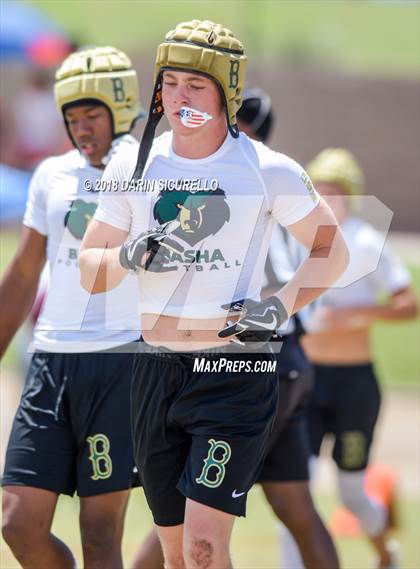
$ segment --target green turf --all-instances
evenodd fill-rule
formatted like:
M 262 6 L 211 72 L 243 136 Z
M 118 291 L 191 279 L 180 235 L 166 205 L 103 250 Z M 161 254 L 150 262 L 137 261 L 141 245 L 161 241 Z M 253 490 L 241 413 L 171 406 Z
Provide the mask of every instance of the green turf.
M 248 518 L 236 520 L 232 543 L 233 558 L 235 567 L 243 569 L 269 569 L 278 567 L 277 557 L 276 525 L 273 515 L 266 504 L 260 489 L 255 487 L 251 492 L 248 501 Z M 420 565 L 420 557 L 418 545 L 418 536 L 420 532 L 418 511 L 419 501 L 404 499 L 399 504 L 402 529 L 397 536 L 401 543 L 403 565 L 404 569 L 418 569 Z M 138 545 L 151 528 L 151 518 L 141 490 L 135 490 L 129 506 L 124 543 L 125 568 L 128 568 Z M 77 501 L 61 496 L 53 530 L 68 543 L 81 561 L 80 556 L 81 552 L 77 521 L 78 509 Z M 366 569 L 374 566 L 372 551 L 366 542 L 360 538 L 339 538 L 337 543 L 343 569 Z M 319 509 L 327 521 L 331 512 L 337 503 L 335 497 L 322 495 L 318 497 Z M 11 569 L 19 566 L 13 560 L 8 550 L 4 546 L 1 567 Z
M 245 44 L 252 65 L 257 67 L 262 58 L 280 63 L 285 61 L 321 64 L 373 73 L 419 75 L 419 35 L 420 7 L 418 1 L 408 2 L 344 0 L 330 1 L 300 0 L 226 0 L 199 1 L 152 0 L 31 0 L 69 31 L 80 44 L 113 44 L 129 50 L 133 55 L 154 51 L 158 41 L 178 22 L 198 18 L 219 21 L 232 28 Z

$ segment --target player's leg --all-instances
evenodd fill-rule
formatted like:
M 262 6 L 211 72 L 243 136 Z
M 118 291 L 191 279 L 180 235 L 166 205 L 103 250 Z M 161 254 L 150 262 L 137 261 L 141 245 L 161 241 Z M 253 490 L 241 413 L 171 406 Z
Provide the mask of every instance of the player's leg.
M 309 470 L 308 466 L 310 451 L 308 441 L 304 409 L 297 409 L 271 447 L 261 474 L 262 486 L 267 499 L 276 515 L 286 527 L 288 531 L 281 531 L 281 543 L 283 566 L 289 568 L 297 569 L 305 567 L 310 568 L 336 568 L 339 564 L 337 554 L 332 539 L 315 508 L 309 488 Z
M 140 353 L 133 368 L 132 395 L 131 395 L 135 461 L 140 467 L 141 477 L 146 498 L 155 522 L 160 541 L 160 548 L 164 555 L 165 567 L 169 568 L 184 569 L 183 546 L 183 526 L 185 511 L 185 498 L 176 487 L 184 468 L 191 444 L 191 436 L 178 426 L 171 424 L 172 406 L 173 401 L 181 390 L 185 380 L 185 367 L 180 364 L 177 356 L 161 356 L 150 353 Z M 152 565 L 153 558 L 157 554 L 154 542 L 148 552 L 142 547 L 136 558 L 137 567 L 141 569 L 149 567 L 155 569 L 163 565 Z M 142 351 L 148 347 L 142 342 Z
M 157 529 L 165 561 L 165 569 L 185 569 L 186 566 L 184 561 L 183 546 L 183 542 L 184 524 L 177 524 L 179 525 L 165 526 L 157 526 Z
M 164 565 L 164 558 L 162 548 L 156 528 L 153 528 L 146 537 L 136 554 L 134 559 L 130 564 L 131 569 L 163 569 Z
M 4 488 L 3 499 L 3 535 L 16 557 L 24 567 L 32 567 L 65 568 L 74 566 L 74 559 L 66 545 L 51 533 L 51 525 L 59 493 L 72 495 L 75 489 L 74 470 L 75 463 L 73 438 L 68 425 L 68 419 L 63 401 L 65 397 L 66 383 L 63 379 L 68 371 L 60 354 L 35 353 L 31 361 L 20 403 L 13 424 L 6 454 L 5 468 L 2 483 Z
M 187 499 L 184 532 L 184 558 L 187 567 L 204 567 L 226 569 L 231 567 L 229 547 L 231 533 L 235 516 L 245 516 L 247 494 L 255 482 L 262 467 L 277 405 L 278 384 L 274 373 L 249 373 L 237 371 L 230 373 L 205 372 L 193 374 L 191 383 L 174 405 L 174 410 L 179 421 L 188 421 L 188 427 L 192 435 L 191 448 L 186 461 L 185 467 L 177 487 Z M 274 361 L 271 353 L 246 354 L 246 359 Z M 228 361 L 243 361 L 244 354 L 223 354 Z M 191 406 L 192 393 L 200 405 L 200 409 Z M 223 402 L 215 406 L 214 401 Z
M 304 565 L 308 569 L 336 569 L 339 565 L 337 554 L 331 538 L 326 528 L 316 510 L 311 496 L 308 482 L 299 482 L 267 482 L 262 485 L 265 495 L 277 517 L 284 523 L 293 537 L 299 549 Z M 295 569 L 295 565 L 285 564 L 286 567 Z
M 50 491 L 37 488 L 21 486 L 4 486 L 2 498 L 3 506 L 2 531 L 3 537 L 22 567 L 26 569 L 37 569 L 41 566 L 45 569 L 68 569 L 76 567 L 75 560 L 71 552 L 65 544 L 50 532 L 57 501 L 58 495 Z
M 230 557 L 229 544 L 235 517 L 231 514 L 207 506 L 187 498 L 185 517 L 183 548 L 185 563 L 188 568 L 197 569 L 205 567 L 209 569 L 230 569 L 232 565 Z
M 84 566 L 90 569 L 122 569 L 123 565 L 121 546 L 124 524 L 124 520 L 130 491 L 122 491 L 81 498 L 80 503 L 80 526 L 83 552 Z
M 68 388 L 68 397 L 72 428 L 76 439 L 77 449 L 77 490 L 81 499 L 80 520 L 84 565 L 90 568 L 115 568 L 122 567 L 122 540 L 125 515 L 130 491 L 136 480 L 130 421 L 130 390 L 131 370 L 134 354 L 119 352 L 130 349 L 128 345 L 104 352 L 72 354 L 67 354 L 73 365 L 73 376 Z
M 287 528 L 282 525 L 280 533 L 282 566 L 291 569 L 303 568 L 303 559 L 306 567 L 332 568 L 338 566 L 338 559 L 332 539 L 315 509 L 308 484 L 310 447 L 306 421 L 308 399 L 311 395 L 313 384 L 313 371 L 295 336 L 291 335 L 282 339 L 283 343 L 278 356 L 279 405 L 274 429 L 270 439 L 269 450 L 259 478 L 266 496 L 274 512 Z M 319 450 L 324 431 L 320 422 L 312 434 L 316 441 L 316 450 Z
M 341 366 L 333 369 L 336 375 L 337 389 L 336 412 L 336 441 L 333 452 L 333 456 L 338 468 L 338 488 L 342 502 L 358 519 L 362 529 L 373 545 L 379 557 L 379 567 L 387 567 L 390 562 L 390 553 L 387 546 L 388 529 L 387 525 L 388 519 L 387 512 L 384 505 L 371 498 L 366 492 L 364 485 L 365 473 L 369 460 L 369 455 L 380 407 L 380 393 L 378 383 L 371 365 L 362 365 L 358 366 Z
M 347 471 L 339 469 L 338 474 L 338 484 L 339 494 L 343 504 L 350 511 L 358 518 L 361 528 L 372 543 L 385 567 L 388 565 L 390 560 L 387 548 L 387 512 L 385 507 L 366 493 L 365 486 L 365 482 L 366 470 L 356 471 Z

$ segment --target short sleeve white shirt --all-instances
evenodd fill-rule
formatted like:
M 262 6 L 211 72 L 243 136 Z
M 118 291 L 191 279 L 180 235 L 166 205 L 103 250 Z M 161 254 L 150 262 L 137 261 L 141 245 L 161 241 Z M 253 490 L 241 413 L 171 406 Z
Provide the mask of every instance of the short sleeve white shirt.
M 23 224 L 47 237 L 47 258 L 50 272 L 47 297 L 35 328 L 33 345 L 35 349 L 53 352 L 87 352 L 107 349 L 133 341 L 139 337 L 138 296 L 136 281 L 131 275 L 112 291 L 105 294 L 91 295 L 80 286 L 80 274 L 78 266 L 78 253 L 82 237 L 96 210 L 99 192 L 95 190 L 104 171 L 91 166 L 76 149 L 61 156 L 53 157 L 42 162 L 32 177 Z M 132 137 L 126 136 L 118 140 L 118 146 L 122 147 L 138 146 Z
M 225 314 L 220 305 L 243 298 L 259 299 L 271 232 L 276 222 L 286 226 L 297 222 L 310 213 L 318 203 L 319 198 L 304 170 L 295 162 L 286 156 L 275 152 L 241 134 L 237 140 L 228 135 L 222 145 L 214 154 L 202 159 L 188 159 L 176 155 L 172 148 L 172 133 L 166 132 L 154 141 L 141 183 L 136 190 L 125 191 L 134 171 L 137 155 L 133 150 L 111 160 L 103 176 L 104 187 L 95 219 L 129 232 L 131 238 L 166 221 L 176 219 L 181 223 L 176 235 L 183 240 L 185 247 L 182 255 L 174 254 L 169 263 L 173 270 L 165 273 L 139 272 L 140 311 L 187 318 L 216 318 Z

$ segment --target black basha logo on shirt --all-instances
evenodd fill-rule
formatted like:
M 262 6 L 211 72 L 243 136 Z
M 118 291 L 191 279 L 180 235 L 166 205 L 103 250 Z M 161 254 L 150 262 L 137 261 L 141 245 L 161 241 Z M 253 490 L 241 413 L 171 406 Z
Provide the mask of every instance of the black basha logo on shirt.
M 91 202 L 86 202 L 80 199 L 77 199 L 72 202 L 70 209 L 65 216 L 64 220 L 64 224 L 76 239 L 81 240 L 83 237 L 89 223 L 93 217 L 98 204 Z
M 155 218 L 160 224 L 177 219 L 180 223 L 180 227 L 174 232 L 192 247 L 209 235 L 215 235 L 230 218 L 230 210 L 226 200 L 225 192 L 218 187 L 215 191 L 199 191 L 192 193 L 185 191 L 162 191 L 159 198 L 155 204 L 153 212 Z

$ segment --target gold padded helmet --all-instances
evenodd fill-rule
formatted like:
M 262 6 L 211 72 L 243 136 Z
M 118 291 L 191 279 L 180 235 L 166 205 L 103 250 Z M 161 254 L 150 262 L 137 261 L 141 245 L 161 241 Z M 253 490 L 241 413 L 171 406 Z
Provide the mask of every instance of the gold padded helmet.
M 130 132 L 136 119 L 140 116 L 141 109 L 137 76 L 127 55 L 123 52 L 113 47 L 93 47 L 74 52 L 65 59 L 57 71 L 55 77 L 55 97 L 57 105 L 63 113 L 66 107 L 70 104 L 85 100 L 93 100 L 104 104 L 110 111 L 113 124 L 113 138 Z
M 183 70 L 202 73 L 214 80 L 218 85 L 223 93 L 229 129 L 233 136 L 237 138 L 236 114 L 241 105 L 245 79 L 246 57 L 241 43 L 230 30 L 221 25 L 208 21 L 193 20 L 193 21 L 180 23 L 166 35 L 165 41 L 158 47 L 155 65 L 154 81 L 160 81 L 161 72 L 166 69 Z
M 360 166 L 353 155 L 348 150 L 340 148 L 327 148 L 321 152 L 307 165 L 306 170 L 310 177 L 314 183 L 321 182 L 331 183 L 340 186 L 347 195 L 356 196 L 362 193 L 364 182 L 364 176 Z

